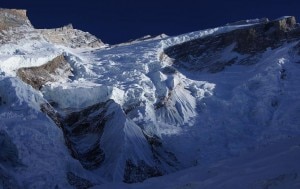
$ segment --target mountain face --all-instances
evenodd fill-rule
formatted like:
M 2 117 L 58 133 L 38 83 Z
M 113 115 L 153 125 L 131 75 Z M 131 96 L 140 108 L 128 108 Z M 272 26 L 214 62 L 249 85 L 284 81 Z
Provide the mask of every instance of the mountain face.
M 30 23 L 24 10 L 0 9 L 0 187 L 5 188 L 136 188 L 147 188 L 150 183 L 159 187 L 163 183 L 169 183 L 166 187 L 177 187 L 176 183 L 187 188 L 207 187 L 236 188 L 243 180 L 251 181 L 249 188 L 284 186 L 288 183 L 291 188 L 299 186 L 300 168 L 295 157 L 299 157 L 300 112 L 299 89 L 300 75 L 300 28 L 294 17 L 283 17 L 276 20 L 260 19 L 241 21 L 217 28 L 194 32 L 173 37 L 163 36 L 152 38 L 148 37 L 119 45 L 109 46 L 89 33 L 74 29 L 71 25 L 53 29 L 35 29 Z M 232 174 L 239 182 L 225 182 L 229 178 L 221 176 L 229 170 L 225 167 L 232 167 Z M 148 178 L 171 174 L 171 175 L 133 185 L 121 184 L 142 182 Z M 289 159 L 289 163 L 273 171 L 280 162 Z M 262 166 L 263 170 L 259 171 L 249 165 Z M 248 174 L 257 171 L 260 176 L 252 177 Z M 185 174 L 192 175 L 191 180 L 184 178 Z M 183 178 L 175 182 L 176 175 Z M 274 150 L 280 143 L 282 148 Z M 259 162 L 265 162 L 265 169 Z M 266 151 L 265 155 L 259 155 L 262 151 Z M 188 182 L 197 182 L 194 186 Z M 232 165 L 236 157 L 236 164 Z
M 186 42 L 169 47 L 164 50 L 167 56 L 174 59 L 174 63 L 175 67 L 184 67 L 200 71 L 205 70 L 214 73 L 221 71 L 227 66 L 234 64 L 244 65 L 257 63 L 255 56 L 262 54 L 269 48 L 274 49 L 284 45 L 284 43 L 296 40 L 300 33 L 298 26 L 294 17 L 287 17 L 280 20 L 273 21 L 263 20 L 263 22 L 255 25 L 248 26 L 225 33 L 213 36 L 191 40 Z M 229 54 L 223 51 L 229 50 L 236 54 L 229 58 L 223 57 Z
M 27 11 L 26 10 L 8 9 L 0 9 L 0 30 L 6 30 L 10 28 L 16 28 L 25 25 L 31 27 L 33 27 L 32 26 L 26 14 Z
M 52 29 L 42 29 L 38 31 L 47 39 L 45 40 L 49 41 L 51 43 L 55 44 L 73 48 L 84 48 L 86 47 L 97 48 L 105 46 L 105 44 L 99 39 L 92 35 L 87 32 L 85 32 L 72 28 L 74 27 L 70 24 L 68 25 L 60 28 Z

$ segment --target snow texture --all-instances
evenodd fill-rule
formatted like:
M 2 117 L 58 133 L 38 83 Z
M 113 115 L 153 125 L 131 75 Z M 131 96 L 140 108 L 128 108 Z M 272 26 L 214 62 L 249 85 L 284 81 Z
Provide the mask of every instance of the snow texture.
M 79 186 L 83 183 L 96 188 L 259 188 L 300 188 L 299 150 L 300 122 L 300 75 L 300 57 L 296 50 L 299 40 L 267 50 L 258 56 L 254 65 L 232 65 L 217 73 L 200 72 L 183 69 L 175 69 L 172 64 L 172 60 L 162 54 L 164 49 L 193 39 L 216 35 L 256 24 L 260 20 L 252 20 L 245 23 L 229 25 L 223 27 L 194 32 L 173 37 L 156 38 L 104 49 L 82 48 L 71 48 L 47 42 L 39 32 L 31 28 L 22 27 L 3 32 L 10 37 L 0 48 L 0 188 L 72 188 L 70 184 Z M 113 116 L 106 122 L 100 144 L 104 151 L 106 158 L 101 166 L 92 171 L 84 169 L 78 160 L 71 156 L 65 142 L 63 131 L 48 117 L 40 109 L 40 105 L 46 103 L 54 104 L 58 111 L 73 110 L 79 111 L 101 102 L 106 102 L 111 99 L 115 102 L 106 111 Z M 61 80 L 46 84 L 40 92 L 24 83 L 16 76 L 17 69 L 25 67 L 36 67 L 44 64 L 61 54 L 65 55 L 73 70 L 73 76 L 66 80 Z M 149 179 L 143 183 L 128 185 L 123 183 L 127 159 L 136 165 L 141 161 L 150 166 L 157 166 L 165 173 L 170 173 L 176 170 L 182 171 L 158 178 Z M 149 144 L 145 135 L 159 138 L 163 147 L 155 152 L 158 157 L 154 158 L 153 144 Z M 226 49 L 226 53 L 220 57 L 228 61 L 234 55 L 232 49 Z M 178 164 L 174 167 L 166 166 L 171 153 Z M 16 40 L 23 32 L 28 33 L 27 37 Z M 87 143 L 82 142 L 78 147 L 83 148 Z

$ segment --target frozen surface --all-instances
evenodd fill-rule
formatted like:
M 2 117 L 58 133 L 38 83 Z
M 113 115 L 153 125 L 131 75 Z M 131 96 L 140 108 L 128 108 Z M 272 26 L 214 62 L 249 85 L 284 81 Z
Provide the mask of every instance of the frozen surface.
M 122 105 L 124 92 L 116 88 L 109 86 L 92 83 L 88 81 L 75 81 L 72 83 L 54 83 L 51 85 L 43 88 L 43 92 L 44 96 L 48 101 L 57 103 L 61 109 L 71 108 L 74 109 L 78 109 L 90 106 L 100 102 L 104 102 L 110 99 L 114 100 L 118 103 Z
M 64 139 L 61 130 L 44 114 L 39 111 L 39 104 L 44 101 L 41 94 L 36 92 L 30 87 L 15 78 L 0 78 L 0 94 L 1 98 L 0 115 L 1 122 L 0 127 L 1 132 L 5 132 L 17 149 L 19 159 L 15 165 L 8 164 L 7 161 L 0 162 L 0 172 L 2 183 L 7 183 L 10 179 L 15 185 L 15 187 L 28 188 L 53 188 L 57 187 L 68 188 L 69 184 L 65 178 L 66 172 L 73 171 L 79 174 L 83 177 L 88 177 L 89 173 L 83 169 L 79 162 L 70 157 L 68 150 L 64 143 Z M 6 148 L 1 148 L 1 151 Z
M 92 182 L 96 188 L 210 188 L 239 188 L 242 184 L 250 187 L 299 188 L 299 166 L 296 162 L 299 158 L 300 110 L 300 73 L 299 55 L 293 50 L 297 43 L 289 43 L 273 49 L 269 49 L 259 56 L 256 63 L 252 65 L 233 65 L 215 74 L 172 68 L 172 60 L 162 58 L 162 53 L 164 48 L 190 40 L 211 35 L 215 35 L 248 26 L 248 24 L 229 26 L 195 32 L 174 37 L 168 37 L 105 49 L 74 49 L 48 43 L 36 32 L 30 29 L 28 36 L 19 40 L 11 40 L 0 47 L 0 130 L 5 149 L 9 146 L 16 146 L 18 157 L 15 151 L 9 153 L 13 159 L 14 164 L 0 162 L 0 181 L 10 177 L 20 188 L 70 188 L 66 178 L 66 173 L 71 172 Z M 40 111 L 40 105 L 45 102 L 54 103 L 61 109 L 80 110 L 100 102 L 105 102 L 111 98 L 116 103 L 107 111 L 115 116 L 106 123 L 101 143 L 107 157 L 102 166 L 95 170 L 90 171 L 83 169 L 80 163 L 71 156 L 65 144 L 62 130 L 44 114 Z M 145 139 L 145 134 L 159 137 L 162 144 L 164 153 L 172 152 L 178 163 L 174 169 L 164 169 L 166 174 L 176 170 L 184 170 L 165 177 L 150 179 L 141 184 L 131 185 L 121 184 L 124 174 L 124 163 L 128 158 L 136 162 L 142 160 L 149 165 L 155 165 L 151 147 Z M 16 78 L 16 69 L 23 67 L 40 66 L 63 52 L 73 69 L 74 76 L 70 79 L 47 84 L 40 92 Z M 228 60 L 237 55 L 229 49 L 221 58 Z M 0 153 L 0 160 L 5 158 L 4 153 Z M 83 142 L 80 147 L 85 147 Z
M 243 188 L 247 189 L 258 188 L 256 189 L 265 188 L 276 189 L 283 188 L 296 189 L 300 187 L 300 180 L 299 176 L 300 172 L 300 165 L 295 163 L 300 157 L 300 141 L 299 138 L 293 139 L 281 140 L 271 145 L 262 147 L 249 154 L 244 154 L 239 157 L 224 161 L 221 161 L 212 166 L 198 166 L 174 173 L 163 177 L 153 178 L 141 183 L 130 185 L 122 183 L 108 184 L 97 186 L 92 189 L 115 189 L 119 188 L 130 189 L 146 189 L 159 188 L 172 189 L 176 188 L 189 189 L 197 189 L 201 188 L 208 189 L 212 188 L 221 189 Z

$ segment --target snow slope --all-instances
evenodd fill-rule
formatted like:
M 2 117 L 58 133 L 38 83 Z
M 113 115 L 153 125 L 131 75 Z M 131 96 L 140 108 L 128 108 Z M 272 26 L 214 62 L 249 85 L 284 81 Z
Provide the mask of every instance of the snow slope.
M 116 188 L 132 189 L 136 188 L 141 189 L 156 188 L 175 189 L 197 189 L 202 188 L 206 189 L 215 188 L 229 189 L 234 188 L 243 188 L 247 189 L 254 188 L 258 189 L 263 188 L 277 189 L 282 188 L 296 189 L 300 187 L 300 177 L 299 179 L 300 168 L 299 164 L 295 164 L 300 157 L 300 140 L 299 139 L 286 139 L 264 147 L 253 152 L 244 154 L 239 157 L 219 162 L 212 166 L 198 166 L 181 171 L 162 177 L 152 178 L 144 182 L 133 185 L 123 184 L 125 183 L 105 184 L 98 186 L 92 188 L 97 189 L 112 189 Z
M 86 172 L 79 163 L 79 162 L 70 157 L 67 147 L 64 144 L 64 139 L 61 130 L 44 114 L 39 109 L 39 104 L 44 101 L 40 93 L 35 92 L 31 87 L 26 85 L 16 78 L 5 78 L 1 77 L 0 83 L 1 89 L 0 122 L 1 133 L 5 133 L 7 140 L 11 142 L 17 151 L 13 152 L 17 155 L 13 163 L 11 157 L 4 158 L 0 157 L 0 175 L 1 187 L 6 188 L 43 188 L 41 187 L 53 188 L 57 187 L 62 188 L 68 188 L 70 186 L 66 179 L 66 172 L 74 172 L 82 177 L 88 178 L 90 173 Z M 1 154 L 5 148 L 6 143 L 1 142 Z

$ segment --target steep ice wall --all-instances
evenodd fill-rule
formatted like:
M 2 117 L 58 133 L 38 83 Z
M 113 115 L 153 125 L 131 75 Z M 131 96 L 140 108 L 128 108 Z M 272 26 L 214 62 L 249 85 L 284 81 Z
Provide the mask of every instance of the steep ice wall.
M 58 83 L 53 83 L 50 85 L 45 86 L 42 90 L 45 98 L 50 102 L 55 102 L 59 108 L 63 109 L 67 109 L 67 108 L 80 110 L 81 109 L 101 102 L 105 102 L 111 98 L 119 104 L 123 104 L 123 100 L 124 92 L 116 88 L 109 86 L 101 85 L 86 81 L 73 81 L 75 82 L 62 84 Z

